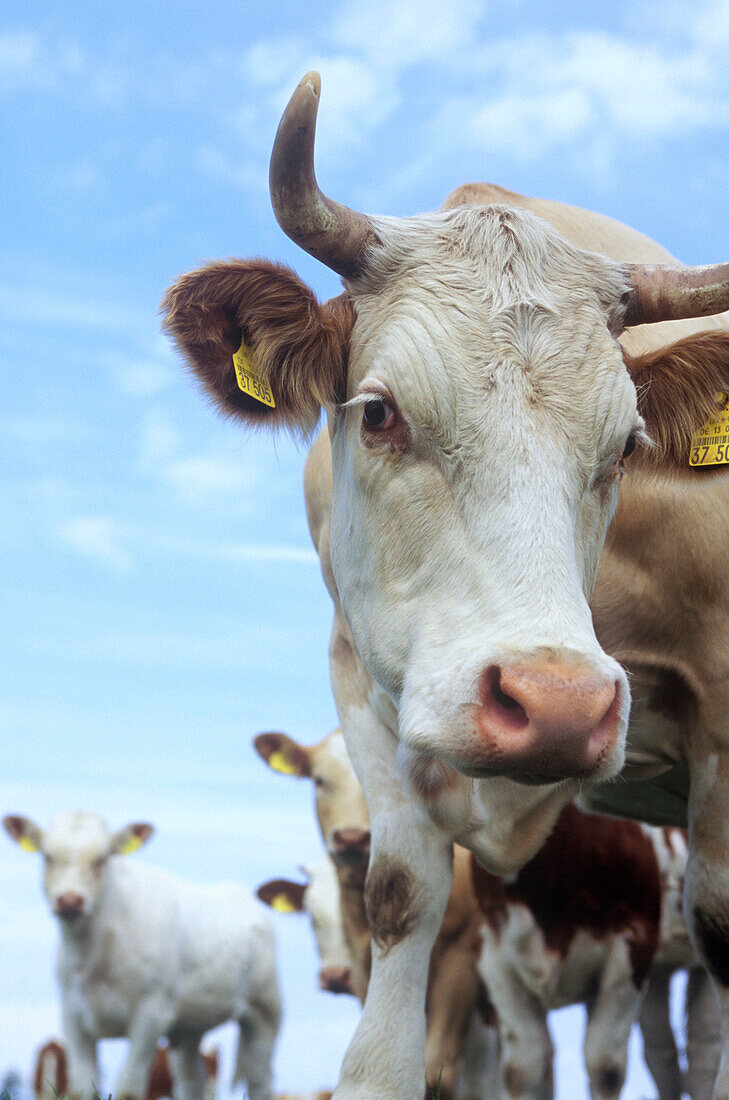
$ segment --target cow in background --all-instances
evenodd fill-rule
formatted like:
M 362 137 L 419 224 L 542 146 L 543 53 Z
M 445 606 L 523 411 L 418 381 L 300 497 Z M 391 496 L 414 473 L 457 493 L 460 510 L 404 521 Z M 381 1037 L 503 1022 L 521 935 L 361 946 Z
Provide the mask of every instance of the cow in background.
M 351 960 L 343 933 L 339 887 L 333 862 L 326 856 L 315 863 L 301 868 L 308 880 L 304 883 L 283 879 L 271 880 L 258 887 L 256 893 L 260 900 L 278 912 L 291 913 L 307 913 L 311 922 L 320 962 L 319 985 L 322 990 L 337 994 L 353 994 Z
M 36 1100 L 63 1100 L 68 1094 L 68 1080 L 67 1057 L 65 1047 L 56 1040 L 51 1040 L 42 1046 L 37 1054 L 33 1078 L 33 1087 Z M 171 1073 L 167 1047 L 158 1046 L 152 1064 L 144 1100 L 160 1100 L 167 1097 L 173 1097 L 174 1088 Z M 201 1052 L 205 1073 L 206 1082 L 203 1100 L 214 1100 L 218 1069 L 218 1054 L 216 1049 L 209 1052 Z
M 203 1033 L 228 1020 L 237 1020 L 240 1030 L 236 1078 L 247 1083 L 250 1100 L 271 1100 L 271 1059 L 280 1021 L 280 1003 L 275 966 L 273 933 L 266 912 L 240 885 L 201 887 L 184 882 L 165 872 L 124 858 L 141 847 L 154 830 L 148 823 L 134 823 L 112 833 L 100 816 L 91 813 L 63 813 L 45 831 L 25 816 L 8 815 L 3 820 L 6 831 L 25 851 L 39 851 L 44 860 L 43 887 L 60 932 L 57 970 L 68 1059 L 68 1089 L 82 1100 L 95 1100 L 98 1077 L 97 1043 L 101 1038 L 128 1037 L 129 1050 L 114 1092 L 129 1099 L 144 1097 L 159 1038 L 167 1038 L 178 1100 L 199 1100 L 204 1090 L 204 1066 L 198 1049 Z
M 363 1014 L 344 1061 L 336 1100 L 421 1100 L 428 963 L 451 891 L 453 842 L 469 847 L 492 873 L 512 876 L 538 852 L 568 801 L 598 785 L 610 809 L 657 823 L 689 824 L 691 854 L 686 883 L 686 909 L 694 941 L 720 998 L 725 1050 L 714 1096 L 729 1100 L 729 593 L 729 511 L 723 466 L 702 468 L 711 448 L 692 445 L 729 387 L 728 265 L 683 269 L 661 246 L 612 219 L 485 184 L 460 187 L 437 213 L 405 218 L 368 217 L 329 199 L 318 187 L 312 155 L 321 81 L 310 72 L 292 95 L 274 142 L 270 178 L 274 213 L 290 237 L 344 278 L 344 293 L 323 306 L 288 268 L 257 260 L 213 264 L 179 279 L 163 301 L 166 327 L 222 410 L 247 423 L 311 434 L 324 407 L 329 426 L 311 452 L 305 480 L 310 527 L 334 606 L 330 668 L 340 722 L 370 810 L 372 846 L 366 893 L 373 941 L 372 977 Z
M 716 998 L 708 973 L 700 963 L 691 943 L 683 913 L 683 895 L 688 855 L 687 837 L 683 829 L 645 827 L 656 854 L 662 887 L 661 926 L 659 945 L 639 1019 L 644 1045 L 644 1058 L 657 1086 L 660 1100 L 680 1100 L 685 1092 L 694 1100 L 708 1100 L 711 1096 L 721 1051 L 720 1023 Z M 687 1067 L 685 1077 L 681 1072 L 678 1052 L 670 1017 L 670 987 L 672 978 L 680 970 L 688 971 L 684 1010 Z
M 370 834 L 367 807 L 340 730 L 335 730 L 316 745 L 304 746 L 284 733 L 265 732 L 254 738 L 254 748 L 276 773 L 312 780 L 315 792 L 315 809 L 323 841 L 335 867 L 340 891 L 342 927 L 351 962 L 352 990 L 364 1001 L 369 981 L 371 938 L 366 909 L 365 886 L 369 855 Z M 454 1098 L 462 1067 L 465 1044 L 477 1002 L 479 984 L 476 970 L 480 941 L 480 918 L 470 880 L 470 864 L 466 850 L 455 850 L 453 889 L 431 957 L 427 996 L 426 1080 L 431 1087 L 439 1087 L 442 1100 Z

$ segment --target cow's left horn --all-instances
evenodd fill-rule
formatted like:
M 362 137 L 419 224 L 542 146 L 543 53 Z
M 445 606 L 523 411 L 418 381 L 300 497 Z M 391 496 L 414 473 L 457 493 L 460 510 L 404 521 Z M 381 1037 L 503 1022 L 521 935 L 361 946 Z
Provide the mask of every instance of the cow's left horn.
M 625 264 L 624 269 L 632 286 L 625 316 L 625 327 L 649 323 L 712 315 L 729 310 L 729 262 L 712 265 L 689 267 L 678 267 L 663 265 L 645 265 Z
M 283 231 L 302 248 L 344 277 L 356 277 L 361 271 L 368 246 L 380 243 L 370 221 L 366 216 L 329 199 L 319 188 L 315 176 L 313 159 L 315 128 L 320 92 L 320 78 L 318 72 L 309 72 L 299 83 L 283 115 L 274 141 L 269 174 L 270 195 L 275 216 Z

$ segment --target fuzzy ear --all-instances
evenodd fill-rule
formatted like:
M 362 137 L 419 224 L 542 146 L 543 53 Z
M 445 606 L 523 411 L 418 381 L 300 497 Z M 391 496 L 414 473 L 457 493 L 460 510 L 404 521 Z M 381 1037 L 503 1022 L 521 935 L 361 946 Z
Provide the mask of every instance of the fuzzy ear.
M 123 855 L 131 854 L 136 851 L 147 842 L 154 832 L 154 828 L 151 824 L 138 822 L 130 824 L 113 835 L 111 853 Z
M 258 887 L 257 894 L 258 898 L 276 911 L 288 913 L 303 911 L 304 905 L 303 901 L 306 885 L 288 880 L 272 880 Z
M 37 851 L 41 848 L 43 832 L 30 818 L 18 815 L 8 815 L 3 818 L 3 825 L 10 837 L 18 843 L 23 850 L 31 852 Z
M 655 449 L 638 449 L 633 460 L 686 474 L 721 473 L 729 470 L 728 465 L 690 466 L 691 441 L 694 433 L 719 412 L 715 395 L 723 392 L 729 394 L 729 332 L 708 331 L 687 337 L 667 347 L 636 357 L 624 353 L 627 366 L 637 390 L 639 411 L 646 422 L 647 431 L 655 443 Z
M 255 425 L 284 426 L 306 436 L 315 428 L 321 410 L 344 400 L 348 341 L 354 318 L 353 309 L 343 295 L 321 306 L 311 290 L 287 267 L 261 260 L 237 261 L 211 264 L 179 278 L 168 291 L 162 303 L 163 327 L 184 354 L 222 411 Z M 234 369 L 233 356 L 241 349 L 245 359 L 244 372 L 270 389 L 273 406 L 250 394 L 259 392 L 256 383 L 242 386 L 241 375 Z
M 284 733 L 274 732 L 268 732 L 257 735 L 254 739 L 253 744 L 255 749 L 262 758 L 273 770 L 284 774 L 307 778 L 311 777 L 311 763 L 308 749 L 295 741 Z

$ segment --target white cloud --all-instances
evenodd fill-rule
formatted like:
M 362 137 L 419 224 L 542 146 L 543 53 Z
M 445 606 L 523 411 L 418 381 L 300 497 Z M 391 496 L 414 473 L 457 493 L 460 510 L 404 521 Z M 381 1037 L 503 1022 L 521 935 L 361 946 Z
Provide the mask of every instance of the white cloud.
M 240 461 L 234 461 L 223 457 L 210 455 L 197 455 L 167 463 L 160 471 L 162 477 L 184 502 L 194 504 L 204 503 L 233 494 L 242 494 L 255 488 L 257 481 L 256 473 L 249 467 L 245 467 Z
M 83 516 L 67 521 L 58 530 L 60 541 L 82 555 L 106 566 L 117 572 L 128 572 L 134 564 L 132 556 L 120 543 L 121 533 L 116 523 L 106 517 L 92 516 Z

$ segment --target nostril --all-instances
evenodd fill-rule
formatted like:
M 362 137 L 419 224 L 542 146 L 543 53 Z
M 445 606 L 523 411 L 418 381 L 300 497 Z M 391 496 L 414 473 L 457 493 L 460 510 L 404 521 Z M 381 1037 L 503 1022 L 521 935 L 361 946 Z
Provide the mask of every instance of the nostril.
M 491 712 L 492 716 L 504 724 L 516 730 L 525 728 L 529 723 L 529 717 L 525 709 L 519 701 L 502 688 L 502 670 L 497 666 L 490 666 L 483 677 L 481 694 L 483 707 Z

